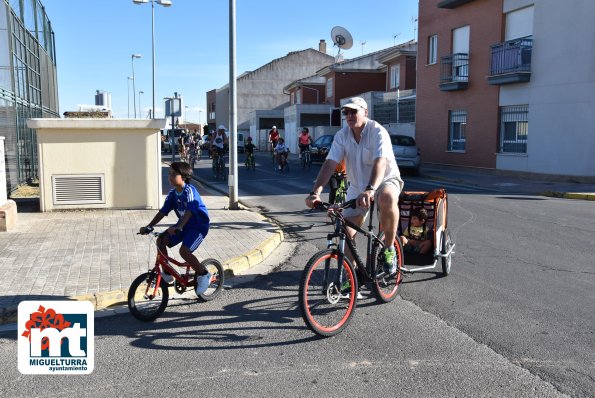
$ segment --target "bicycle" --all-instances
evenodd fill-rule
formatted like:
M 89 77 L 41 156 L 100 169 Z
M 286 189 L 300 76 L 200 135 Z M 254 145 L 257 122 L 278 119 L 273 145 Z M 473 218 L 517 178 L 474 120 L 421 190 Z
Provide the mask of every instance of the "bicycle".
M 188 162 L 190 166 L 191 166 L 193 170 L 198 157 L 199 158 L 200 157 L 199 152 L 196 147 L 193 147 L 189 149 L 189 153 L 188 156 L 189 160 Z
M 275 169 L 280 172 L 284 172 L 282 171 L 288 172 L 290 171 L 289 162 L 288 160 L 289 152 L 286 155 L 286 156 L 281 155 L 282 161 L 281 165 L 281 169 L 278 168 L 278 161 L 275 165 Z
M 310 258 L 302 274 L 299 290 L 299 305 L 302 316 L 308 328 L 317 334 L 326 337 L 338 334 L 347 327 L 357 306 L 356 300 L 360 285 L 371 283 L 378 303 L 386 303 L 393 301 L 397 295 L 403 272 L 403 250 L 398 237 L 394 242 L 397 259 L 397 271 L 393 274 L 388 274 L 378 265 L 384 248 L 382 231 L 376 237 L 373 225 L 374 203 L 370 208 L 370 219 L 367 231 L 345 219 L 342 214 L 343 209 L 355 206 L 355 199 L 347 202 L 337 205 L 321 202 L 317 204 L 317 208 L 326 210 L 334 225 L 334 232 L 327 235 L 328 245 L 326 250 L 319 251 Z M 363 234 L 367 239 L 366 262 L 362 260 L 355 246 L 355 242 L 347 235 L 346 227 L 350 227 Z M 345 254 L 345 243 L 354 257 L 357 271 Z
M 132 283 L 129 289 L 127 299 L 128 308 L 134 317 L 145 322 L 153 321 L 161 315 L 167 306 L 169 298 L 169 286 L 161 276 L 161 271 L 168 271 L 174 278 L 173 287 L 177 293 L 182 294 L 190 287 L 196 286 L 196 275 L 188 263 L 178 261 L 157 249 L 156 259 L 153 268 L 149 268 L 148 272 L 139 275 Z M 201 262 L 212 275 L 210 286 L 203 294 L 199 295 L 198 299 L 205 302 L 213 300 L 221 293 L 224 282 L 224 268 L 218 260 L 210 258 Z M 152 238 L 151 243 L 154 239 L 168 232 L 155 232 L 151 231 L 147 235 Z M 185 268 L 185 273 L 179 273 L 174 266 Z
M 213 174 L 216 179 L 220 179 L 224 180 L 227 176 L 225 172 L 224 150 L 217 149 L 214 153 L 212 165 L 213 170 Z
M 247 155 L 245 163 L 245 167 L 249 170 L 252 169 L 254 172 L 255 168 L 255 161 L 254 154 L 251 152 L 247 154 Z
M 309 147 L 308 145 L 308 148 L 301 152 L 301 161 L 302 169 L 306 169 L 309 170 L 311 165 L 311 153 Z

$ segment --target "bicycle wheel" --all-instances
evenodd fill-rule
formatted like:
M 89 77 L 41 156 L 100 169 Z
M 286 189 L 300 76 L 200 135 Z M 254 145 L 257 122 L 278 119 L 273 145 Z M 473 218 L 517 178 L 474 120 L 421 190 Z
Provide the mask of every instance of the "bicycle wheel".
M 127 301 L 129 309 L 133 316 L 142 321 L 148 322 L 154 320 L 162 314 L 167 306 L 169 295 L 168 287 L 163 279 L 158 287 L 155 286 L 157 279 L 157 274 L 151 271 L 140 275 L 133 281 L 128 292 L 128 297 Z
M 444 230 L 442 238 L 442 243 L 441 254 L 446 254 L 452 249 L 453 245 L 450 233 L 448 230 Z M 450 273 L 452 260 L 452 252 L 446 257 L 442 257 L 441 261 L 442 263 L 442 267 L 443 275 L 446 276 Z
M 299 291 L 299 304 L 302 316 L 308 328 L 317 334 L 326 337 L 332 336 L 341 332 L 348 324 L 356 307 L 356 299 L 358 286 L 354 269 L 347 259 L 344 259 L 342 266 L 338 264 L 338 255 L 335 250 L 328 249 L 316 253 L 308 262 L 302 274 Z M 340 280 L 338 276 L 338 272 L 342 273 Z M 342 285 L 338 287 L 338 279 Z
M 251 157 L 251 162 L 252 170 L 255 171 L 255 159 L 253 154 Z
M 211 258 L 205 260 L 203 260 L 202 263 L 212 275 L 211 282 L 209 286 L 206 291 L 202 294 L 198 296 L 199 300 L 204 301 L 210 301 L 216 298 L 221 292 L 223 288 L 224 280 L 224 271 L 223 267 L 219 261 Z M 195 285 L 196 283 L 196 275 L 195 277 Z
M 311 156 L 309 151 L 306 151 L 305 156 L 306 154 L 306 169 L 309 170 L 310 170 L 311 162 Z
M 404 258 L 403 248 L 400 241 L 397 237 L 394 241 L 395 250 L 397 258 L 397 270 L 396 274 L 390 275 L 385 275 L 379 278 L 374 276 L 373 290 L 378 301 L 382 303 L 387 303 L 392 301 L 397 297 L 398 289 L 402 280 L 402 270 Z M 373 255 L 373 260 L 375 263 L 372 268 L 378 276 L 384 272 L 380 263 L 380 256 L 382 256 L 382 252 L 383 246 L 378 244 L 374 246 Z M 384 235 L 381 231 L 378 237 L 382 240 Z

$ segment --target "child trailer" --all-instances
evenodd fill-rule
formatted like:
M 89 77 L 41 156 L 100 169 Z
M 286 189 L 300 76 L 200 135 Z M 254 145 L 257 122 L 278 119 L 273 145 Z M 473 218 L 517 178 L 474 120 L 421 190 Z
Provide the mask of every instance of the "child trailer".
M 416 192 L 406 191 L 402 192 L 399 198 L 399 207 L 400 217 L 398 229 L 398 237 L 402 236 L 406 230 L 410 227 L 411 215 L 414 210 L 422 208 L 427 211 L 427 219 L 425 223 L 428 238 L 432 241 L 433 250 L 424 254 L 417 253 L 409 251 L 405 251 L 403 271 L 406 273 L 435 269 L 440 262 L 442 270 L 442 274 L 446 276 L 450 273 L 452 258 L 455 246 L 450 232 L 448 229 L 448 211 L 447 194 L 445 189 L 441 188 L 428 192 Z

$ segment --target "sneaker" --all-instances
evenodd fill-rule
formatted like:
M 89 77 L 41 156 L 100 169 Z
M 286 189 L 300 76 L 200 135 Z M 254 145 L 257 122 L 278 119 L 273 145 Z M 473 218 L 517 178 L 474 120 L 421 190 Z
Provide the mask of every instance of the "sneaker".
M 165 281 L 168 285 L 169 284 L 173 283 L 174 279 L 173 275 L 164 270 L 159 271 L 161 275 L 161 279 Z
M 211 273 L 207 272 L 207 274 L 198 277 L 197 280 L 197 284 L 195 290 L 196 294 L 199 295 L 203 294 L 208 288 L 210 286 L 212 275 Z
M 364 297 L 360 291 L 358 290 L 356 297 L 357 301 L 358 300 L 364 299 Z M 350 293 L 346 293 L 348 294 L 342 294 L 341 293 L 340 298 L 349 299 L 350 297 Z
M 396 253 L 394 249 L 394 247 L 391 251 L 391 249 L 385 249 L 383 253 L 383 268 L 385 272 L 389 274 L 393 274 L 396 273 L 397 269 L 396 262 Z

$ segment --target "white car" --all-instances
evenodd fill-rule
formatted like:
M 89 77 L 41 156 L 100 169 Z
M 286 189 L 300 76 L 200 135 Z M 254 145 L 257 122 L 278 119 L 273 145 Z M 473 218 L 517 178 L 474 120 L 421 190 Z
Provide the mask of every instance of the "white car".
M 391 135 L 391 141 L 395 158 L 400 169 L 410 169 L 414 174 L 418 174 L 421 164 L 421 153 L 416 144 L 415 139 L 409 136 L 401 135 Z

